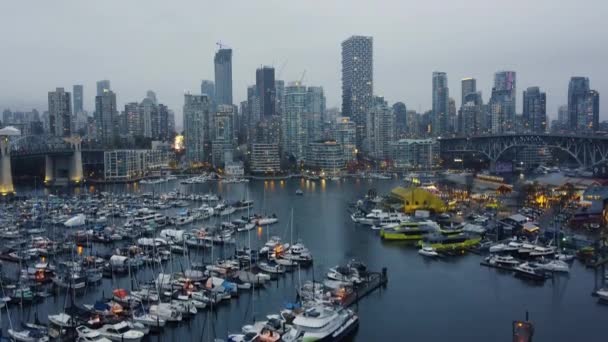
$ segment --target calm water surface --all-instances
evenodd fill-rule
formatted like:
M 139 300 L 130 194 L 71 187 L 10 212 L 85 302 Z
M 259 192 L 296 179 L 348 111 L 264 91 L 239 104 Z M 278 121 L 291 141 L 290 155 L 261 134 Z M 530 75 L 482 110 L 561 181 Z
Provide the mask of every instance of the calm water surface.
M 315 279 L 321 279 L 328 268 L 355 258 L 362 260 L 374 271 L 387 266 L 389 279 L 388 287 L 365 298 L 355 307 L 360 317 L 360 325 L 355 341 L 510 341 L 512 319 L 522 319 L 527 309 L 536 326 L 535 341 L 606 341 L 608 306 L 597 305 L 596 298 L 590 296 L 593 286 L 593 272 L 575 261 L 569 276 L 558 277 L 540 287 L 480 265 L 481 256 L 471 255 L 441 260 L 427 260 L 418 255 L 415 249 L 403 245 L 382 243 L 374 231 L 353 224 L 347 211 L 349 203 L 362 196 L 372 187 L 382 194 L 397 185 L 397 181 L 348 180 L 320 182 L 290 181 L 253 181 L 247 184 L 214 184 L 180 185 L 174 182 L 168 184 L 129 186 L 119 185 L 105 187 L 108 191 L 166 192 L 176 189 L 194 193 L 218 192 L 226 199 L 236 200 L 248 197 L 255 201 L 255 211 L 278 214 L 280 223 L 260 232 L 240 233 L 238 241 L 258 246 L 264 243 L 269 235 L 278 235 L 288 242 L 292 234 L 288 227 L 290 212 L 294 210 L 294 239 L 301 238 L 313 253 Z M 276 312 L 285 304 L 294 300 L 297 283 L 313 278 L 313 268 L 289 274 L 265 289 L 253 292 L 243 292 L 238 299 L 221 305 L 215 314 L 200 313 L 194 318 L 157 336 L 150 336 L 149 341 L 209 341 L 215 336 L 223 338 L 229 333 L 239 332 L 242 325 Z M 55 296 L 37 307 L 20 310 L 18 306 L 11 306 L 11 322 L 16 325 L 22 319 L 31 321 L 36 311 L 43 322 L 47 314 L 60 312 L 66 301 L 64 296 Z M 128 278 L 105 279 L 103 284 L 76 298 L 77 303 L 91 303 L 116 287 L 130 287 Z M 176 260 L 166 268 L 179 271 L 188 261 Z M 213 256 L 230 255 L 234 250 L 216 248 Z M 208 260 L 210 256 L 206 254 L 191 253 L 190 259 Z M 5 332 L 10 323 L 4 309 L 1 322 Z M 141 272 L 137 277 L 141 281 L 149 281 L 153 275 Z M 294 195 L 297 188 L 304 189 L 305 196 Z

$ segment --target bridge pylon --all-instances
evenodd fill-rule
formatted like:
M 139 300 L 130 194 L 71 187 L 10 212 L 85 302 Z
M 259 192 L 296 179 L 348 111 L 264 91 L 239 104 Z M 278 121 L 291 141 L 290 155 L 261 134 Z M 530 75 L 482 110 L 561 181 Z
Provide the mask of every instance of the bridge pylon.
M 0 130 L 0 195 L 4 196 L 16 193 L 15 192 L 14 185 L 12 180 L 11 159 L 10 151 L 11 149 L 9 137 L 12 136 L 20 136 L 20 131 L 13 127 L 6 127 Z
M 73 136 L 65 140 L 70 143 L 73 149 L 73 153 L 70 159 L 69 178 L 70 182 L 74 184 L 80 184 L 84 179 L 83 168 L 81 146 L 81 138 L 78 136 Z

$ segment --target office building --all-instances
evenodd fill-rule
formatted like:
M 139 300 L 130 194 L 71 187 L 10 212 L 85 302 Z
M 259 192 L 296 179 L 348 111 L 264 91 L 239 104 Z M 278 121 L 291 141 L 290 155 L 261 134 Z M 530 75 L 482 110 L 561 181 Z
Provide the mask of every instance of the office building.
M 111 90 L 110 85 L 110 81 L 108 80 L 101 80 L 96 83 L 97 88 L 97 91 L 96 96 L 100 96 L 103 95 L 104 91 L 109 91 Z
M 492 94 L 489 102 L 491 115 L 491 130 L 493 134 L 498 134 L 515 131 L 516 93 L 516 73 L 513 71 L 501 71 L 494 74 L 494 86 L 492 89 Z
M 140 113 L 140 118 L 142 126 L 142 136 L 149 138 L 158 137 L 158 108 L 150 98 L 144 98 L 141 103 L 139 107 Z
M 96 96 L 95 101 L 95 122 L 97 130 L 96 136 L 99 141 L 108 146 L 116 143 L 119 135 L 118 118 L 118 114 L 116 100 L 116 94 L 105 87 L 101 95 Z
M 545 133 L 547 126 L 546 103 L 546 94 L 540 91 L 539 87 L 528 87 L 523 93 L 523 118 L 524 132 L 541 133 Z
M 449 131 L 449 93 L 447 75 L 445 72 L 433 72 L 432 79 L 432 123 L 431 130 L 433 135 L 437 136 L 441 136 Z
M 71 134 L 72 121 L 71 100 L 71 94 L 64 91 L 64 88 L 56 88 L 56 90 L 48 93 L 49 126 L 51 135 L 58 136 L 70 136 Z
M 189 163 L 200 163 L 209 161 L 207 158 L 210 153 L 205 143 L 211 138 L 205 135 L 208 130 L 211 103 L 208 95 L 201 95 L 185 94 L 183 113 L 184 140 L 186 152 L 186 158 Z
M 596 132 L 599 128 L 599 92 L 590 89 L 590 83 L 588 78 L 584 77 L 572 77 L 569 84 L 568 97 L 569 129 L 576 132 Z
M 279 116 L 282 116 L 284 112 L 285 88 L 285 84 L 283 80 L 275 80 L 275 114 Z
M 215 104 L 233 105 L 232 73 L 232 49 L 220 48 L 216 53 L 214 59 L 215 81 Z
M 373 105 L 373 37 L 353 36 L 342 42 L 342 116 L 350 117 L 356 126 L 356 140 L 358 148 L 362 148 L 366 132 L 366 115 Z
M 268 118 L 275 115 L 275 71 L 273 67 L 266 66 L 256 69 L 256 84 L 257 96 L 259 97 L 260 111 L 261 117 Z

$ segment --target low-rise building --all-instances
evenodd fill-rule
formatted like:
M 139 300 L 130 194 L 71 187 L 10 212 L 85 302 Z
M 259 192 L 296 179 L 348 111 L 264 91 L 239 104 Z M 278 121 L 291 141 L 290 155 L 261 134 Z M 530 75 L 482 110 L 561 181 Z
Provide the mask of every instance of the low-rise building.
M 280 161 L 279 148 L 278 144 L 255 143 L 251 145 L 250 166 L 250 171 L 253 173 L 273 173 L 280 172 Z
M 398 169 L 431 169 L 436 168 L 439 164 L 439 142 L 435 139 L 401 139 L 391 144 L 393 166 Z
M 128 182 L 140 179 L 152 172 L 168 167 L 170 158 L 170 152 L 163 150 L 152 150 L 138 149 L 136 150 L 114 150 L 104 152 L 104 179 L 108 182 Z
M 305 161 L 305 165 L 310 168 L 321 171 L 332 173 L 336 173 L 344 169 L 345 165 L 345 159 L 342 145 L 334 140 L 328 140 L 324 141 L 320 141 L 309 143 Z
M 224 169 L 224 172 L 227 177 L 240 177 L 244 176 L 244 167 L 242 162 L 227 162 Z

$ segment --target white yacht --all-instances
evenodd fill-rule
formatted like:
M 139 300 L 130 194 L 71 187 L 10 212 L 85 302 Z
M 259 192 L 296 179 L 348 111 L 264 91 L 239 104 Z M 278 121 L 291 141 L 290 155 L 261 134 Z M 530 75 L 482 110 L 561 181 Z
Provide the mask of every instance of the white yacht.
M 332 307 L 319 305 L 309 309 L 296 317 L 293 322 L 293 328 L 281 337 L 281 340 L 286 342 L 305 341 L 341 341 L 350 335 L 358 327 L 358 316 L 351 310 L 340 307 L 334 308 Z
M 436 250 L 432 247 L 428 246 L 424 246 L 417 252 L 421 255 L 428 257 L 435 257 L 439 256 L 439 255 Z
M 492 255 L 494 256 L 489 256 L 486 260 L 490 265 L 494 265 L 508 267 L 514 267 L 520 264 L 521 262 L 511 256 Z
M 111 340 L 107 338 L 102 336 L 98 331 L 90 329 L 84 326 L 80 326 L 76 328 L 76 331 L 78 335 L 77 342 L 111 342 Z
M 552 260 L 546 263 L 538 263 L 539 268 L 543 269 L 547 271 L 556 272 L 561 272 L 568 273 L 570 270 L 569 264 L 564 261 L 560 260 Z
M 100 335 L 109 339 L 112 341 L 121 342 L 140 342 L 144 336 L 144 333 L 140 331 L 131 329 L 126 322 L 119 322 L 121 323 L 103 325 L 101 328 L 97 329 Z

